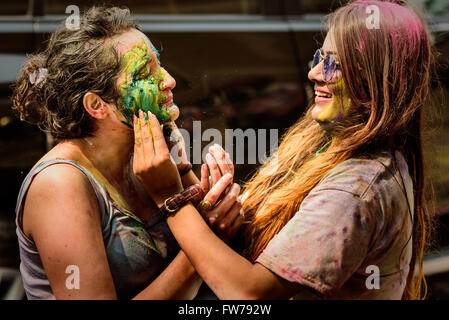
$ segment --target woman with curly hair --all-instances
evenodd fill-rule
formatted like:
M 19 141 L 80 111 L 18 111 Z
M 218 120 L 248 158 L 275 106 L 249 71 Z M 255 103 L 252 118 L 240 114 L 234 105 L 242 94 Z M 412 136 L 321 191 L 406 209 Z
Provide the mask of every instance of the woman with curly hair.
M 174 171 L 159 171 L 146 177 L 144 189 L 135 173 L 146 157 L 134 156 L 134 117 L 148 111 L 157 115 L 166 130 L 179 135 L 174 121 L 180 113 L 173 101 L 172 91 L 177 83 L 160 64 L 158 52 L 132 19 L 128 9 L 94 7 L 83 16 L 79 30 L 69 30 L 63 24 L 52 34 L 44 51 L 29 58 L 24 65 L 13 95 L 14 107 L 23 119 L 34 123 L 57 139 L 58 144 L 39 160 L 24 180 L 17 202 L 17 230 L 21 260 L 20 269 L 28 299 L 164 299 L 193 298 L 198 290 L 201 280 L 173 237 L 160 210 L 162 203 L 152 190 L 157 184 L 160 195 L 166 182 L 178 181 L 180 188 L 190 191 L 183 196 L 196 195 L 191 201 L 198 202 L 204 191 L 210 202 L 229 186 L 230 191 L 206 214 L 213 215 L 222 228 L 216 232 L 227 241 L 241 224 L 240 211 L 241 205 L 236 199 L 240 189 L 238 185 L 232 185 L 233 165 L 222 166 L 221 173 L 211 168 L 211 174 L 224 176 L 211 187 L 207 186 L 198 192 L 199 182 L 185 156 L 185 152 L 181 152 Z M 159 165 L 171 167 L 170 155 L 167 153 L 157 159 Z M 207 167 L 202 170 L 208 176 Z
M 243 197 L 243 210 L 248 222 L 245 226 L 246 249 L 243 255 L 239 255 L 213 234 L 189 203 L 166 220 L 181 247 L 200 275 L 220 299 L 320 298 L 337 299 L 414 299 L 426 294 L 422 266 L 423 252 L 428 240 L 431 218 L 425 202 L 425 183 L 422 144 L 422 115 L 430 84 L 431 48 L 428 31 L 422 19 L 402 1 L 365 1 L 351 2 L 332 13 L 327 21 L 328 31 L 322 47 L 316 51 L 308 77 L 314 84 L 315 102 L 283 138 L 276 155 L 247 184 Z M 150 143 L 151 155 L 166 152 L 166 146 Z M 378 11 L 378 24 L 368 24 L 369 14 Z M 173 190 L 179 188 L 178 182 L 173 180 Z M 153 166 L 147 169 L 156 172 L 159 167 Z M 378 277 L 379 282 L 372 280 L 371 274 Z M 153 133 L 160 130 L 153 125 Z

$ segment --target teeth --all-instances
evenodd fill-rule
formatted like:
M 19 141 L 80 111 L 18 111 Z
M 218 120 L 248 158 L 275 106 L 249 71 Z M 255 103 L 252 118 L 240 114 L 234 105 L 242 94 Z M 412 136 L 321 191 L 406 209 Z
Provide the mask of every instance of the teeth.
M 332 96 L 332 95 L 317 91 L 315 91 L 315 95 L 321 97 L 331 98 Z

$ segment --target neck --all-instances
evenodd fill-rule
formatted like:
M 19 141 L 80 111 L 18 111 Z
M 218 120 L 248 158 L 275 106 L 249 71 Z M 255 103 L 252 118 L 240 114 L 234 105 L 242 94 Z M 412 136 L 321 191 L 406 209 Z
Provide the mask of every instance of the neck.
M 100 172 L 107 180 L 114 184 L 121 184 L 128 175 L 130 168 L 130 160 L 133 149 L 133 137 L 132 132 L 127 135 L 114 135 L 97 133 L 95 136 L 78 139 L 76 142 L 82 154 L 86 159 L 89 165 Z

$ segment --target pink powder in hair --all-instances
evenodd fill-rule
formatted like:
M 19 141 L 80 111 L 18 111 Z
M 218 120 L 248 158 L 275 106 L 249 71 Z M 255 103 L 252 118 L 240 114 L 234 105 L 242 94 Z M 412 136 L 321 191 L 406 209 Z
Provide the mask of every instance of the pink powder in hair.
M 364 42 L 363 40 L 359 42 L 359 47 L 360 51 L 363 51 L 365 47 L 365 40 Z
M 422 30 L 424 29 L 422 22 L 418 15 L 412 10 L 393 2 L 361 0 L 360 1 L 356 1 L 348 5 L 348 9 L 353 8 L 365 7 L 372 5 L 377 6 L 379 9 L 381 23 L 380 28 L 383 26 L 382 21 L 388 21 L 388 24 L 391 38 L 394 46 L 400 45 L 401 40 L 405 40 L 405 42 L 411 46 L 414 46 L 420 38 Z M 364 49 L 362 43 L 360 49 Z

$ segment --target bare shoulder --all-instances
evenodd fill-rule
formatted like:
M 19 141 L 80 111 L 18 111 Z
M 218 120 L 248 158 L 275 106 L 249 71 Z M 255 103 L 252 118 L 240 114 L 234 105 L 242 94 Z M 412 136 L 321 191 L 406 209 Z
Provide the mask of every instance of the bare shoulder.
M 86 175 L 79 169 L 72 165 L 63 163 L 58 163 L 50 166 L 44 169 L 36 175 L 31 184 L 27 194 L 24 206 L 23 228 L 26 235 L 32 235 L 33 231 L 32 228 L 36 228 L 36 222 L 48 219 L 53 219 L 57 221 L 58 216 L 64 215 L 69 220 L 71 215 L 90 215 L 94 216 L 98 211 L 98 206 L 95 193 Z
M 92 190 L 90 183 L 86 175 L 81 170 L 70 164 L 62 163 L 58 163 L 49 166 L 38 173 L 31 183 L 28 193 L 27 199 L 34 196 L 47 196 L 51 197 L 55 195 L 59 197 L 65 197 L 72 198 L 74 193 L 75 191 L 77 195 L 82 196 L 86 194 L 90 194 Z

